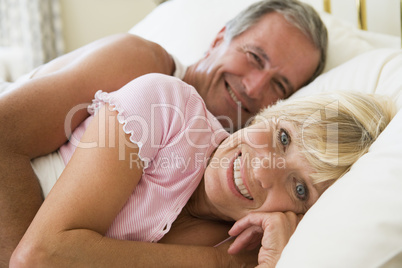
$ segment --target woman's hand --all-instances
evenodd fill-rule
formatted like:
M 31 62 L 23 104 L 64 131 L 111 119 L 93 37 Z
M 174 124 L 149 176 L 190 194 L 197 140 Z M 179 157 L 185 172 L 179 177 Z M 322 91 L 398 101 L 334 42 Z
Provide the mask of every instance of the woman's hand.
M 294 232 L 303 215 L 297 215 L 292 212 L 276 212 L 270 213 L 260 212 L 250 213 L 250 214 L 236 222 L 229 232 L 230 236 L 237 236 L 237 237 L 228 250 L 228 254 L 236 254 L 243 249 L 251 250 L 259 245 L 261 245 L 258 256 L 258 267 L 274 267 L 278 261 L 284 248 L 288 242 L 291 236 Z

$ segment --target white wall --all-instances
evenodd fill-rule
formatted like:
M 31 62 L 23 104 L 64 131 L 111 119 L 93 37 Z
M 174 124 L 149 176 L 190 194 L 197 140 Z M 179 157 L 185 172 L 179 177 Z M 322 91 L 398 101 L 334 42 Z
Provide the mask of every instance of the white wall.
M 143 18 L 156 7 L 158 0 L 61 0 L 62 13 L 66 52 L 73 50 L 99 38 L 116 33 L 128 31 L 132 26 Z M 366 0 L 367 4 L 368 30 L 378 32 L 399 36 L 401 33 L 400 12 L 400 0 Z M 332 14 L 347 20 L 357 26 L 356 0 L 331 0 Z M 323 9 L 323 0 L 301 0 L 309 3 L 319 10 Z
M 60 0 L 63 23 L 63 27 L 65 43 L 65 50 L 68 52 L 93 41 L 111 34 L 126 32 L 136 23 L 146 16 L 148 13 L 154 9 L 156 5 L 156 1 L 152 0 Z
M 366 0 L 367 16 L 367 22 L 368 30 L 371 31 L 400 36 L 401 34 L 400 9 L 400 0 Z M 350 22 L 357 27 L 357 15 L 356 0 L 332 0 L 331 3 L 332 14 L 336 16 L 344 19 Z M 323 10 L 323 0 L 301 0 L 310 4 L 318 10 Z

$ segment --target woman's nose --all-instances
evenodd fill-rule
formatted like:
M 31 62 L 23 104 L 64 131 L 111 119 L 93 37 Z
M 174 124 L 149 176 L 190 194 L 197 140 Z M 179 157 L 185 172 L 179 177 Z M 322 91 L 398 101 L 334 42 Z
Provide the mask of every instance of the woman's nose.
M 255 178 L 261 186 L 262 188 L 267 189 L 272 188 L 275 184 L 280 183 L 280 182 L 285 175 L 285 169 L 279 165 L 278 166 L 277 159 L 278 158 L 272 157 L 265 157 L 261 159 L 260 159 L 258 164 L 253 166 L 254 172 L 254 174 Z

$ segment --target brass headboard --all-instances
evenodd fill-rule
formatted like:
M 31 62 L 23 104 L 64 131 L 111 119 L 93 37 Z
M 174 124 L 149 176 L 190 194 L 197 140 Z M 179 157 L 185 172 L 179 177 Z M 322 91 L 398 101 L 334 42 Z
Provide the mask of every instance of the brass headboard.
M 359 29 L 366 30 L 367 30 L 367 19 L 366 4 L 366 0 L 354 0 L 356 1 L 356 5 L 358 16 L 358 25 Z M 324 11 L 328 12 L 326 13 L 331 13 L 331 0 L 323 0 Z M 400 0 L 400 16 L 401 36 L 401 47 L 402 45 L 402 0 Z
M 328 12 L 326 13 L 331 13 L 331 0 L 324 0 L 324 11 Z
M 367 25 L 366 6 L 366 0 L 356 0 L 356 6 L 358 14 L 358 25 L 359 29 L 366 30 L 367 30 Z M 331 0 L 323 0 L 324 11 L 328 12 L 326 13 L 331 13 Z M 402 4 L 402 0 L 400 0 L 401 2 Z
M 363 30 L 367 30 L 367 17 L 366 4 L 366 0 L 356 0 L 356 6 L 358 14 L 358 27 Z

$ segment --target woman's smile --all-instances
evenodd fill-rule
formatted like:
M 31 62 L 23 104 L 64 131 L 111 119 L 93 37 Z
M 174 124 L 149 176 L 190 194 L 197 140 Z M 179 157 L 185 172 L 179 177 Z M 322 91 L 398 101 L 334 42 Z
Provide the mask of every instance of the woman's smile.
M 241 156 L 242 156 L 241 152 L 239 152 L 235 154 L 235 155 L 230 161 L 230 165 L 227 166 L 226 177 L 227 177 L 228 187 L 233 194 L 237 197 L 244 200 L 245 198 L 249 200 L 253 200 L 246 187 L 244 181 L 243 183 L 241 168 Z
M 244 183 L 243 176 L 244 178 L 242 170 L 241 155 L 239 155 L 236 159 L 235 157 L 233 168 L 233 178 L 236 189 L 241 195 L 250 200 L 253 200 L 252 196 L 251 196 L 249 191 L 246 186 L 245 181 Z

